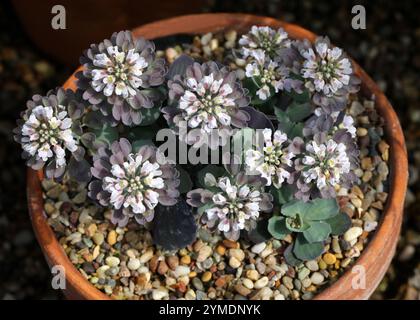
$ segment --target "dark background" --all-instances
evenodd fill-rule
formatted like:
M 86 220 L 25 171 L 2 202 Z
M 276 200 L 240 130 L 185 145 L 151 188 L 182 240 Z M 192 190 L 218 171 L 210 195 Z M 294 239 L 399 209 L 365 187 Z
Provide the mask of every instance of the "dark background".
M 398 113 L 405 132 L 410 164 L 410 177 L 403 229 L 396 256 L 386 276 L 372 298 L 377 299 L 420 299 L 420 188 L 418 179 L 420 163 L 420 128 L 420 87 L 420 33 L 418 1 L 342 1 L 320 0 L 309 1 L 299 0 L 207 0 L 203 1 L 177 0 L 142 1 L 113 0 L 95 1 L 46 0 L 42 1 L 15 0 L 1 1 L 0 11 L 0 299 L 60 299 L 62 294 L 50 288 L 50 273 L 32 231 L 26 205 L 25 182 L 25 166 L 20 157 L 20 147 L 13 142 L 12 133 L 16 119 L 25 106 L 25 101 L 35 93 L 45 94 L 48 90 L 61 84 L 72 72 L 78 61 L 77 56 L 91 42 L 97 42 L 110 35 L 111 31 L 134 27 L 153 20 L 187 13 L 214 12 L 239 12 L 270 16 L 290 22 L 296 23 L 321 35 L 328 35 L 335 44 L 343 48 L 360 63 L 384 91 Z M 53 30 L 50 26 L 52 4 L 63 4 L 67 11 L 67 30 Z M 351 26 L 351 8 L 356 4 L 364 4 L 367 14 L 367 30 L 353 30 Z

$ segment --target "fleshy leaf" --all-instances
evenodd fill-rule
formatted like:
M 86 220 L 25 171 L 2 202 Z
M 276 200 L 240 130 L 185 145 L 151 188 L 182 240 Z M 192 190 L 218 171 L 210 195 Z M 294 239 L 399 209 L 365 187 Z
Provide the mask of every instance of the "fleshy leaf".
M 156 122 L 156 121 L 159 117 L 161 114 L 160 107 L 158 106 L 156 106 L 152 108 L 143 108 L 141 109 L 142 119 L 140 124 L 138 125 L 141 126 L 148 126 Z
M 286 227 L 286 222 L 284 217 L 278 216 L 274 216 L 269 219 L 267 228 L 270 233 L 274 238 L 282 240 L 283 239 L 289 234 L 292 232 Z
M 289 118 L 292 122 L 299 122 L 303 120 L 312 114 L 313 110 L 311 104 L 307 103 L 305 103 L 299 104 L 294 102 L 290 105 L 289 106 L 286 112 Z
M 318 257 L 322 254 L 324 250 L 324 246 L 322 242 L 309 243 L 302 234 L 299 234 L 296 239 L 294 244 L 293 251 L 294 255 L 299 259 L 305 261 L 312 260 Z
M 286 218 L 286 226 L 290 231 L 295 232 L 302 232 L 308 229 L 310 226 L 308 222 L 304 220 L 301 214 L 297 213 L 295 216 L 291 217 L 290 216 Z
M 248 121 L 247 125 L 249 128 L 258 129 L 263 129 L 268 128 L 274 130 L 273 124 L 272 123 L 268 117 L 263 113 L 259 111 L 252 107 L 244 107 L 240 109 L 243 110 L 247 112 L 250 116 L 250 120 Z
M 179 199 L 178 203 L 173 206 L 163 206 L 159 204 L 155 207 L 155 215 L 153 221 L 153 227 L 152 231 L 154 243 L 161 246 L 167 250 L 174 250 L 183 248 L 191 244 L 196 238 L 197 226 L 192 213 L 192 208 L 188 205 L 184 199 Z
M 89 182 L 91 178 L 91 173 L 90 169 L 91 167 L 87 160 L 84 159 L 84 158 L 79 161 L 78 161 L 73 157 L 71 157 L 68 166 L 68 173 L 70 177 L 71 178 L 80 183 Z
M 292 185 L 283 185 L 282 187 L 278 189 L 273 186 L 271 187 L 270 192 L 273 196 L 276 203 L 279 204 L 285 204 L 289 202 L 293 199 L 294 190 Z
M 146 145 L 153 146 L 154 144 L 152 140 L 148 139 L 141 139 L 134 141 L 132 144 L 132 148 L 134 152 L 137 152 L 141 147 Z
M 248 235 L 249 240 L 255 244 L 262 243 L 260 242 L 265 242 L 272 238 L 272 236 L 268 231 L 268 226 L 269 220 L 267 219 L 262 219 L 257 222 L 257 226 L 253 229 L 249 231 L 247 235 Z
M 167 79 L 173 79 L 175 75 L 179 75 L 182 76 L 185 74 L 187 67 L 193 64 L 194 63 L 194 59 L 187 55 L 183 54 L 183 55 L 179 56 L 171 65 L 169 68 L 167 75 L 166 74 Z
M 115 141 L 118 139 L 118 131 L 116 127 L 113 127 L 109 124 L 105 122 L 101 128 L 92 130 L 96 134 L 96 138 L 95 142 L 104 143 L 108 145 L 109 146 Z
M 349 216 L 345 213 L 340 213 L 335 216 L 325 221 L 325 222 L 329 224 L 331 228 L 331 234 L 334 235 L 339 235 L 343 234 L 351 227 L 352 223 L 352 222 Z
M 180 179 L 179 192 L 182 194 L 189 192 L 192 188 L 193 184 L 191 179 L 189 175 L 185 169 L 178 165 L 177 168 L 180 174 Z
M 318 198 L 310 201 L 310 209 L 305 216 L 306 219 L 313 220 L 325 220 L 331 218 L 339 213 L 339 207 L 336 198 L 326 199 Z
M 304 218 L 306 215 L 306 213 L 310 206 L 310 204 L 299 200 L 292 200 L 282 206 L 281 211 L 282 214 L 286 216 L 293 217 L 298 213 L 302 215 Z
M 319 221 L 312 221 L 309 228 L 303 232 L 303 234 L 306 240 L 311 243 L 325 241 L 329 236 L 331 232 L 331 228 L 329 224 L 325 222 Z
M 287 263 L 292 266 L 299 266 L 303 261 L 299 259 L 294 255 L 293 250 L 293 246 L 291 243 L 285 250 L 283 254 L 284 257 Z

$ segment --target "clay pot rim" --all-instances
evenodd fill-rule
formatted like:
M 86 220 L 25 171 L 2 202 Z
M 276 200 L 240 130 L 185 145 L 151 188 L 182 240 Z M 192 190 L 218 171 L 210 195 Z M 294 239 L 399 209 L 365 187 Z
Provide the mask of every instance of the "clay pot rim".
M 403 212 L 403 206 L 408 178 L 408 170 L 407 155 L 403 133 L 397 116 L 388 100 L 375 83 L 357 63 L 353 61 L 355 72 L 362 80 L 362 90 L 374 95 L 376 99 L 375 105 L 381 115 L 385 120 L 386 140 L 390 146 L 389 161 L 390 168 L 388 198 L 377 229 L 355 264 L 366 268 L 366 289 L 351 289 L 351 283 L 354 275 L 350 267 L 336 281 L 315 295 L 314 299 L 367 299 L 375 289 L 384 275 L 393 257 L 401 225 Z M 299 26 L 279 21 L 271 18 L 244 14 L 219 14 L 195 14 L 166 19 L 144 25 L 133 30 L 134 36 L 142 36 L 149 39 L 178 34 L 196 34 L 221 31 L 225 28 L 239 30 L 252 25 L 268 25 L 275 28 L 282 27 L 293 39 L 301 39 L 305 38 L 312 41 L 316 38 L 315 34 Z M 110 300 L 110 298 L 88 282 L 70 261 L 47 223 L 43 209 L 43 199 L 41 187 L 42 171 L 37 172 L 29 168 L 27 174 L 27 189 L 29 210 L 34 230 L 49 265 L 63 265 L 66 271 L 67 283 L 71 285 L 77 297 L 87 299 L 97 299 Z M 74 74 L 65 82 L 64 87 L 75 87 Z M 372 270 L 368 268 L 377 267 Z

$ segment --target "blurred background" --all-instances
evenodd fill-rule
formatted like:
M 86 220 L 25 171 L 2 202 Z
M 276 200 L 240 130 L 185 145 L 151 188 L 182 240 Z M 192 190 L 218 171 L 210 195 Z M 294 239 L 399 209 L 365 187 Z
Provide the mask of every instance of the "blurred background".
M 50 273 L 32 231 L 26 205 L 25 165 L 21 159 L 19 146 L 13 142 L 12 133 L 16 119 L 24 108 L 26 100 L 36 93 L 45 94 L 48 90 L 61 84 L 74 71 L 80 54 L 90 43 L 101 41 L 115 31 L 132 28 L 151 21 L 189 13 L 216 12 L 238 12 L 269 16 L 300 25 L 322 35 L 328 35 L 335 44 L 341 47 L 360 63 L 383 90 L 398 113 L 405 132 L 410 164 L 410 177 L 403 228 L 396 255 L 386 276 L 371 299 L 420 299 L 420 187 L 418 178 L 420 165 L 420 90 L 420 34 L 419 13 L 416 9 L 416 1 L 401 1 L 261 0 L 163 0 L 156 1 L 100 0 L 50 0 L 35 1 L 27 0 L 2 0 L 0 7 L 0 299 L 62 299 L 61 293 L 50 288 Z M 66 8 L 66 30 L 52 30 L 51 25 L 51 8 L 58 3 Z M 367 28 L 363 30 L 351 29 L 352 7 L 361 3 L 366 9 Z

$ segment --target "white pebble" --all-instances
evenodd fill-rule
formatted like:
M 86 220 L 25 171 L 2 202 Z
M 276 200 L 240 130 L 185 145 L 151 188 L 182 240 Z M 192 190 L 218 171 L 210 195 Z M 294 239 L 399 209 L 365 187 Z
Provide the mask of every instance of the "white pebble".
M 153 256 L 153 250 L 147 250 L 139 259 L 141 263 L 145 263 L 149 261 Z
M 363 233 L 363 229 L 359 227 L 353 227 L 351 228 L 345 232 L 344 236 L 344 240 L 350 242 L 351 242 L 356 239 Z
M 177 278 L 187 275 L 190 273 L 190 268 L 188 266 L 184 266 L 180 265 L 179 267 L 178 265 L 173 273 L 173 275 Z
M 260 289 L 264 287 L 268 284 L 269 281 L 268 277 L 265 276 L 261 278 L 254 283 L 254 288 L 256 289 Z
M 310 277 L 312 283 L 316 285 L 317 285 L 321 284 L 324 280 L 324 276 L 320 273 L 318 272 L 314 272 L 311 277 L 311 279 Z
M 251 249 L 252 252 L 254 253 L 259 254 L 264 250 L 266 246 L 265 242 L 261 242 L 261 243 L 254 245 Z
M 153 300 L 161 300 L 169 296 L 167 288 L 161 287 L 157 289 L 154 289 L 152 292 L 152 296 Z
M 112 256 L 108 256 L 110 257 L 107 257 L 105 261 L 107 265 L 111 267 L 115 267 L 119 265 L 120 263 L 120 259 L 116 257 Z
M 137 270 L 141 265 L 140 260 L 136 258 L 130 258 L 129 263 L 128 261 L 127 267 L 131 270 Z

